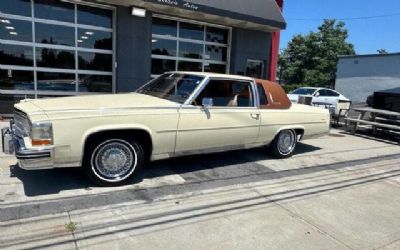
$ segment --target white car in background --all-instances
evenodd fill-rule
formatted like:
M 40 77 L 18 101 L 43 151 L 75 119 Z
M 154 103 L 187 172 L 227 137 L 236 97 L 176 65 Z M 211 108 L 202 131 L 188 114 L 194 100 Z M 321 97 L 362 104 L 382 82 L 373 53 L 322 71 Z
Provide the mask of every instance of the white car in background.
M 311 96 L 312 98 L 312 103 L 328 103 L 332 105 L 332 106 L 336 106 L 340 102 L 345 102 L 349 104 L 350 100 L 341 94 L 333 90 L 326 88 L 307 87 L 303 87 L 292 91 L 288 94 L 289 99 L 294 103 L 298 103 L 300 95 L 301 96 Z

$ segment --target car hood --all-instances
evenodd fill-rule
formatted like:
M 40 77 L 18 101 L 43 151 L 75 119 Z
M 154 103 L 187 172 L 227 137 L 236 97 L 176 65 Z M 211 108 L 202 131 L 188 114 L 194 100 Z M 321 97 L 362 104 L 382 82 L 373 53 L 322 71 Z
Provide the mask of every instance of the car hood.
M 127 94 L 115 94 L 84 96 L 67 97 L 31 100 L 26 100 L 15 106 L 23 111 L 27 110 L 31 110 L 32 105 L 37 107 L 46 113 L 50 113 L 64 111 L 86 111 L 107 110 L 129 108 L 152 108 L 175 107 L 180 107 L 178 103 L 146 95 L 135 93 L 131 93 Z

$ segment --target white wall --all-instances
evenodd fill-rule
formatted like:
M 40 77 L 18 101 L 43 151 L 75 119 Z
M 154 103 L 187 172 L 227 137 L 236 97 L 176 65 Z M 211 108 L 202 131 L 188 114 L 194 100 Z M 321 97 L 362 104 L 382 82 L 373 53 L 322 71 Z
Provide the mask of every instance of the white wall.
M 335 89 L 347 97 L 354 103 L 365 102 L 367 97 L 377 91 L 400 87 L 400 54 L 389 54 L 385 55 L 355 56 L 339 58 L 338 66 Z

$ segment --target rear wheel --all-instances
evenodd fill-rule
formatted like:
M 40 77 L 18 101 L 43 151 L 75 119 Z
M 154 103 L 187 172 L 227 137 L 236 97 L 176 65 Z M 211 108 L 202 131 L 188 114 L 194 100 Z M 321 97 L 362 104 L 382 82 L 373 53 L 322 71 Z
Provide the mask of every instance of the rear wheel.
M 273 141 L 270 146 L 271 152 L 275 157 L 280 158 L 288 158 L 292 156 L 295 150 L 297 143 L 297 136 L 295 131 L 293 130 L 283 130 L 277 135 Z
M 89 147 L 85 153 L 84 166 L 89 177 L 97 184 L 103 186 L 116 186 L 124 184 L 129 181 L 136 171 L 138 169 L 144 165 L 144 150 L 140 143 L 134 140 L 123 138 L 100 138 L 91 142 Z

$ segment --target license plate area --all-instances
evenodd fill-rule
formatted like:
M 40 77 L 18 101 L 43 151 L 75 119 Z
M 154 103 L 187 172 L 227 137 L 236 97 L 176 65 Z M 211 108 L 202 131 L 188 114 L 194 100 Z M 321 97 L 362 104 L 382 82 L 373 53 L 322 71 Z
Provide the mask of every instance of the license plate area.
M 6 154 L 13 154 L 15 151 L 14 138 L 12 133 L 10 129 L 8 128 L 4 128 L 1 130 L 2 138 L 2 151 Z

